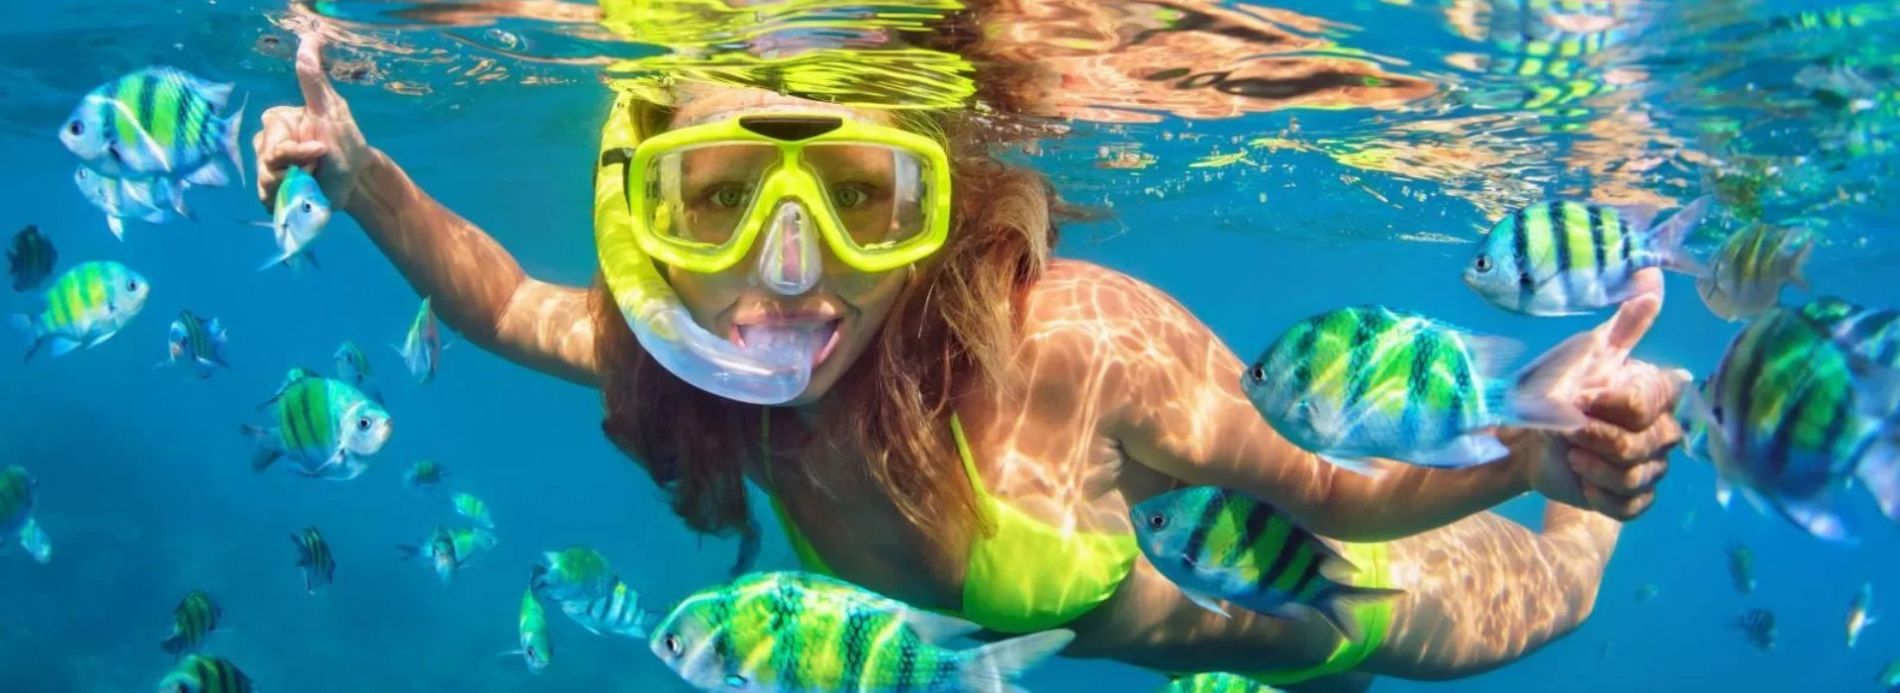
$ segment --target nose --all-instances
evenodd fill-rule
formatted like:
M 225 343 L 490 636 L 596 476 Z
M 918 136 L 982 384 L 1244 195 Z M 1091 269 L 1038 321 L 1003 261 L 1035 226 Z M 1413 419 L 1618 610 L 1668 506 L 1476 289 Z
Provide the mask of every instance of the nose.
M 823 262 L 818 242 L 818 231 L 814 227 L 809 214 L 800 203 L 787 199 L 779 204 L 768 224 L 755 274 L 758 281 L 773 292 L 786 296 L 797 296 L 810 291 L 817 283 L 823 272 Z

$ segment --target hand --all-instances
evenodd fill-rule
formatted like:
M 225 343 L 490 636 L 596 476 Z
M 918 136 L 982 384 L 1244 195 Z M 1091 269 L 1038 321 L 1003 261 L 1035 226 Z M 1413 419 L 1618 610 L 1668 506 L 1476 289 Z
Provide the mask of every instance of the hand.
M 1646 269 L 1634 279 L 1646 290 L 1623 304 L 1612 319 L 1590 333 L 1598 344 L 1568 375 L 1578 403 L 1588 420 L 1585 426 L 1566 434 L 1551 434 L 1530 471 L 1530 486 L 1553 500 L 1596 511 L 1620 520 L 1629 520 L 1646 511 L 1653 502 L 1655 485 L 1668 471 L 1668 451 L 1681 441 L 1682 432 L 1672 412 L 1682 386 L 1692 378 L 1683 370 L 1665 370 L 1648 363 L 1629 359 L 1629 353 L 1652 326 L 1662 306 L 1660 270 Z
M 301 166 L 311 171 L 334 209 L 346 210 L 355 189 L 358 174 L 373 161 L 376 154 L 366 143 L 352 116 L 347 102 L 335 91 L 322 64 L 323 38 L 313 31 L 300 32 L 300 43 L 295 63 L 295 72 L 306 103 L 304 107 L 280 106 L 265 111 L 262 116 L 262 128 L 254 137 L 253 144 L 257 160 L 259 197 L 268 211 L 272 207 L 275 194 L 290 166 Z

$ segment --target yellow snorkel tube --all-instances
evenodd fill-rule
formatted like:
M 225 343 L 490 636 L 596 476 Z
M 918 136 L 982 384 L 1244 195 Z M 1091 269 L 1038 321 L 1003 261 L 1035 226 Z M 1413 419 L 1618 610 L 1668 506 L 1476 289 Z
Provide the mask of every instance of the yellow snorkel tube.
M 791 401 L 804 391 L 810 380 L 812 359 L 808 349 L 794 348 L 743 349 L 699 326 L 634 236 L 625 189 L 624 169 L 639 138 L 632 112 L 633 97 L 625 93 L 618 95 L 605 125 L 596 163 L 594 221 L 600 270 L 618 308 L 644 349 L 671 373 L 694 386 L 721 397 L 754 404 L 775 405 Z

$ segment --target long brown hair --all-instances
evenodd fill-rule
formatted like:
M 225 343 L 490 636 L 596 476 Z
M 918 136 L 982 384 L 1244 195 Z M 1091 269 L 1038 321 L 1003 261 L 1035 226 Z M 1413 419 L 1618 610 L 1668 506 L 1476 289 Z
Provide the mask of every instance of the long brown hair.
M 1043 273 L 1057 239 L 1053 218 L 1062 212 L 1047 181 L 1036 172 L 1003 164 L 988 150 L 997 139 L 986 134 L 984 125 L 965 116 L 901 118 L 909 128 L 942 133 L 950 152 L 954 193 L 952 230 L 943 249 L 915 269 L 871 347 L 827 395 L 852 415 L 821 417 L 804 438 L 807 450 L 839 451 L 845 459 L 863 459 L 862 474 L 888 497 L 908 522 L 948 545 L 982 529 L 973 489 L 958 463 L 946 423 L 958 396 L 982 385 L 997 386 L 1015 347 L 1018 308 L 1028 289 Z M 768 410 L 707 394 L 671 375 L 639 346 L 608 293 L 595 282 L 596 353 L 605 404 L 604 432 L 617 447 L 643 466 L 668 497 L 673 510 L 696 532 L 718 534 L 744 531 L 750 516 L 743 480 L 748 456 L 759 454 L 762 416 L 770 416 L 776 446 L 781 432 L 804 427 L 789 409 Z M 664 108 L 643 106 L 634 112 L 651 133 L 671 117 Z M 774 459 L 799 459 L 782 451 Z

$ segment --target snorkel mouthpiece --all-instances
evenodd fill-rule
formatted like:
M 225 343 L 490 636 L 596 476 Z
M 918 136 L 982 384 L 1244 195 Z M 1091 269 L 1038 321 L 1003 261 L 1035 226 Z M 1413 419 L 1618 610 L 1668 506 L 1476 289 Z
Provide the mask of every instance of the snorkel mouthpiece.
M 823 269 L 816 231 L 802 205 L 790 200 L 781 202 L 768 226 L 763 249 L 759 257 L 755 275 L 758 281 L 771 291 L 786 296 L 801 295 L 811 290 L 821 277 Z

